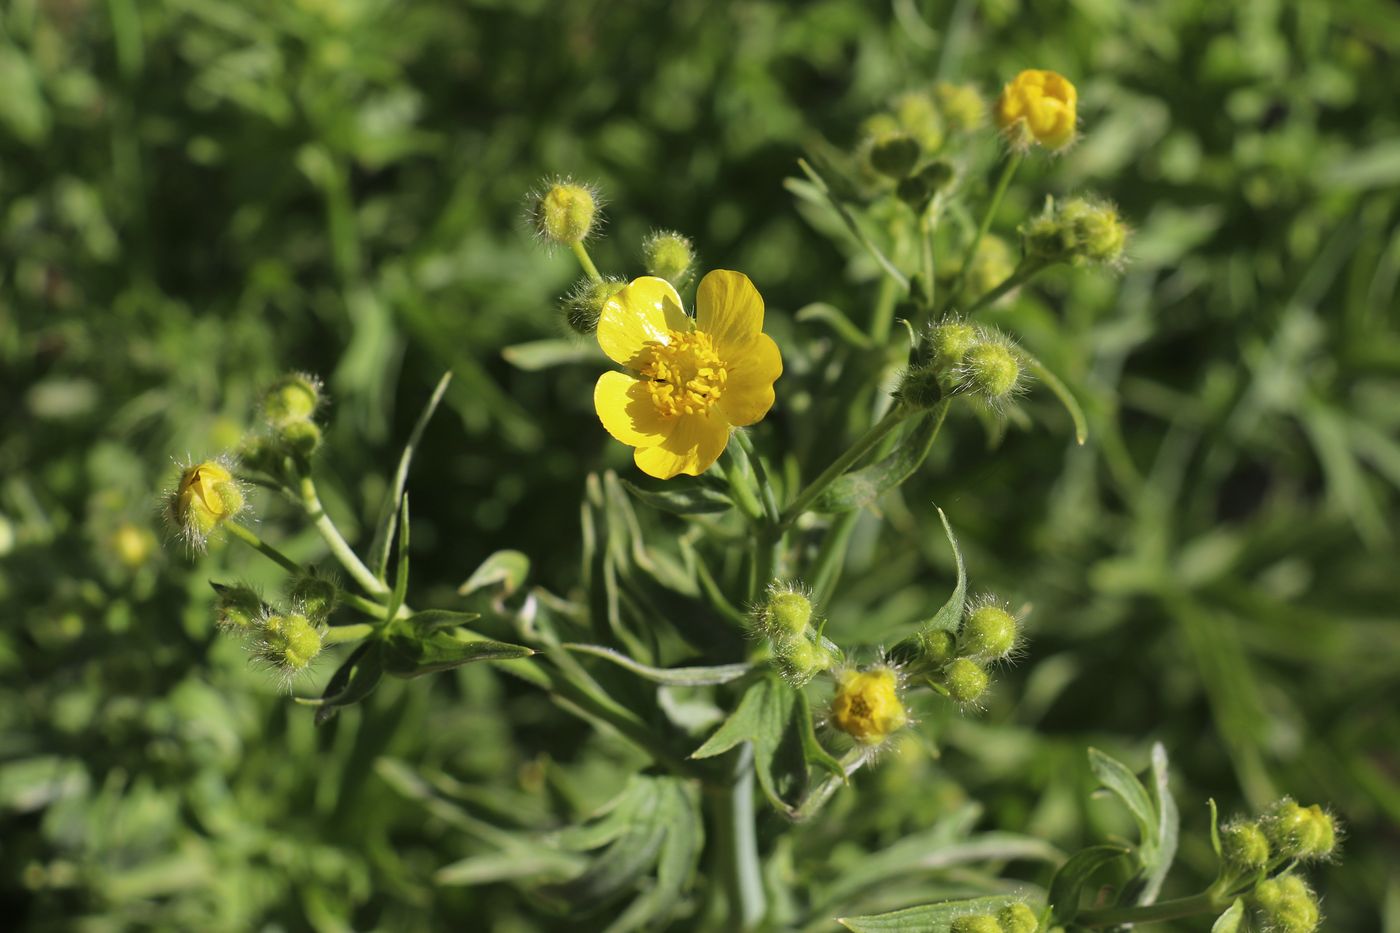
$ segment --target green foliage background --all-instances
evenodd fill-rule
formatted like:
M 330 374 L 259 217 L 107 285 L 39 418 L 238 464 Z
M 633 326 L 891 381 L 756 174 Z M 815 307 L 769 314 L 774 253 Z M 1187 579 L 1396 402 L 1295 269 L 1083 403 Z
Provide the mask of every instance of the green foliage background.
M 923 474 L 859 526 L 832 629 L 868 642 L 943 601 L 952 571 L 929 503 L 946 508 L 978 583 L 1033 609 L 1027 657 L 979 717 L 927 714 L 921 739 L 911 738 L 780 850 L 779 869 L 819 886 L 852 877 L 869 849 L 956 820 L 1038 835 L 1066 850 L 1129 828 L 1110 804 L 1090 800 L 1085 745 L 1104 747 L 1142 768 L 1154 738 L 1170 749 L 1185 828 L 1179 866 L 1165 894 L 1193 891 L 1212 871 L 1204 800 L 1242 811 L 1285 793 L 1330 804 L 1349 826 L 1344 864 L 1315 873 L 1333 929 L 1400 931 L 1400 639 L 1396 501 L 1400 486 L 1400 109 L 1400 13 L 1382 0 L 1046 4 L 893 2 L 452 3 L 445 0 L 11 0 L 0 15 L 0 903 L 28 929 L 427 929 L 490 916 L 494 930 L 551 925 L 507 885 L 437 886 L 432 873 L 480 844 L 450 818 L 423 809 L 386 778 L 398 760 L 440 775 L 470 813 L 498 820 L 585 813 L 615 791 L 622 753 L 570 724 L 539 695 L 484 668 L 385 688 L 319 730 L 235 644 L 214 637 L 208 577 L 272 579 L 252 556 L 226 547 L 194 561 L 173 545 L 127 564 L 113 544 L 124 523 L 161 535 L 154 502 L 174 455 L 204 456 L 237 442 L 259 386 L 286 367 L 324 373 L 333 399 L 321 481 L 331 511 L 352 530 L 373 520 L 397 447 L 442 369 L 457 375 L 412 477 L 416 602 L 439 604 L 485 555 L 507 546 L 530 554 L 537 579 L 562 592 L 577 582 L 578 501 L 589 469 L 631 467 L 587 405 L 595 366 L 524 372 L 503 360 L 503 347 L 560 333 L 555 300 L 576 274 L 569 255 L 544 256 L 520 223 L 520 195 L 549 172 L 595 180 L 608 195 L 610 224 L 594 255 L 607 271 L 639 272 L 638 241 L 654 225 L 694 237 L 705 266 L 744 269 L 762 289 L 779 342 L 803 331 L 790 312 L 823 299 L 862 319 L 875 269 L 815 231 L 782 183 L 805 147 L 854 143 L 859 121 L 895 93 L 951 76 L 993 91 L 1020 67 L 1054 67 L 1079 84 L 1084 141 L 1062 158 L 1032 160 L 1004 205 L 997 229 L 1009 236 L 1038 192 L 1103 191 L 1137 228 L 1123 276 L 1049 276 L 998 317 L 1085 399 L 1094 439 L 1075 450 L 1056 410 L 992 450 L 976 420 L 953 422 Z M 824 400 L 782 396 L 771 429 L 810 464 L 836 453 Z M 876 887 L 872 909 L 959 887 L 957 873 L 926 872 Z M 315 537 L 285 542 L 298 558 L 319 554 Z M 260 503 L 270 536 L 282 512 Z

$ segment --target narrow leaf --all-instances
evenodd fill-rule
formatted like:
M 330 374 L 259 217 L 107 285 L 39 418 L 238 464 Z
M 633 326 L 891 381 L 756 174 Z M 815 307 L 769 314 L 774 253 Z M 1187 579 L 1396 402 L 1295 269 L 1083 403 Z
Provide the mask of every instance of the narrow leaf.
M 672 479 L 664 490 L 651 490 L 640 487 L 626 480 L 621 480 L 622 486 L 640 502 L 657 510 L 679 515 L 705 514 L 725 512 L 733 507 L 733 502 L 725 493 L 707 484 L 699 482 L 684 484 Z
M 1217 918 L 1211 929 L 1211 933 L 1237 933 L 1241 930 L 1245 915 L 1245 905 L 1242 899 L 1237 898 L 1226 911 Z
M 1033 375 L 1044 383 L 1059 400 L 1070 416 L 1074 426 L 1076 443 L 1082 446 L 1088 438 L 1088 426 L 1083 410 L 1075 397 L 1062 380 L 1035 357 L 1022 349 L 1018 352 L 1023 362 Z
M 530 559 L 520 551 L 508 550 L 500 550 L 490 555 L 457 590 L 458 595 L 468 595 L 480 589 L 490 586 L 501 585 L 504 596 L 508 596 L 519 588 L 527 577 L 530 569 Z
M 460 627 L 477 620 L 481 617 L 481 613 L 446 610 L 425 610 L 416 613 L 409 617 L 408 621 L 415 631 L 422 633 L 427 633 L 442 629 L 448 629 Z
M 658 668 L 642 664 L 624 654 L 606 646 L 574 643 L 564 643 L 560 647 L 576 652 L 603 658 L 655 683 L 677 686 L 698 686 L 724 684 L 738 679 L 753 670 L 752 665 L 745 663 L 725 665 L 670 668 Z
M 744 695 L 736 709 L 705 743 L 691 754 L 691 758 L 708 758 L 724 753 L 744 742 L 752 742 L 754 750 L 754 768 L 762 789 L 774 807 L 786 812 L 790 808 L 781 798 L 772 772 L 774 760 L 792 715 L 795 692 L 779 679 L 769 676 L 756 681 Z
M 1102 785 L 1120 798 L 1132 814 L 1139 825 L 1142 847 L 1148 849 L 1156 849 L 1158 842 L 1158 818 L 1157 809 L 1151 797 L 1133 772 L 1124 764 L 1092 747 L 1088 752 L 1091 769 Z
M 1180 821 L 1178 808 L 1169 786 L 1168 757 L 1164 746 L 1159 742 L 1153 744 L 1152 753 L 1153 795 L 1157 817 L 1154 848 L 1150 852 L 1150 862 L 1147 854 L 1143 853 L 1144 886 L 1138 897 L 1138 904 L 1147 905 L 1154 902 L 1175 859 L 1179 838 Z
M 390 621 L 396 617 L 406 598 L 409 575 L 409 546 L 410 542 L 409 497 L 405 492 L 401 500 L 401 509 L 398 525 L 398 559 L 394 585 L 386 609 L 385 620 Z
M 416 422 L 401 456 L 392 484 L 382 506 L 370 550 L 368 565 L 380 581 L 387 583 L 386 575 L 390 543 L 393 539 L 402 496 L 414 452 L 433 414 L 440 403 L 452 378 L 450 370 L 442 376 Z
M 955 921 L 963 917 L 995 913 L 1005 907 L 1024 899 L 1013 895 L 996 895 L 913 907 L 881 914 L 838 919 L 839 923 L 856 933 L 947 933 Z
M 966 601 L 967 581 L 966 570 L 962 554 L 946 515 L 941 508 L 937 510 L 955 559 L 957 579 L 954 591 L 934 616 L 923 624 L 922 628 L 932 631 L 938 630 L 956 633 L 961 623 Z
M 390 674 L 405 678 L 416 677 L 461 666 L 476 661 L 490 661 L 520 658 L 535 654 L 530 648 L 506 643 L 463 637 L 466 633 L 459 631 L 437 631 L 425 637 L 419 638 L 403 634 L 391 636 L 385 647 L 385 667 Z

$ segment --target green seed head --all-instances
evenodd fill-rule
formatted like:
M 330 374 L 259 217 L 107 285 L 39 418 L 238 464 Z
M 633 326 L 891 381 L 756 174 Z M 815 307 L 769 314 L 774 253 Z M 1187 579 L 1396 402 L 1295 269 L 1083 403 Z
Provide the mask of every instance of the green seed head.
M 948 664 L 944 671 L 945 684 L 952 698 L 960 704 L 971 704 L 976 702 L 985 694 L 990 682 L 989 674 L 979 663 L 967 658 L 957 658 Z
M 992 603 L 987 603 L 974 609 L 965 622 L 961 633 L 963 650 L 969 656 L 986 661 L 999 660 L 1010 654 L 1015 647 L 1018 631 L 1016 619 L 1002 608 Z

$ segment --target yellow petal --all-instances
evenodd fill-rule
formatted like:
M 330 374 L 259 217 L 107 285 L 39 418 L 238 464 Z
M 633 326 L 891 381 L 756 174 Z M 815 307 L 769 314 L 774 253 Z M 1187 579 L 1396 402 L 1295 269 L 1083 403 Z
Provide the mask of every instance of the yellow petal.
M 605 429 L 617 440 L 634 447 L 653 446 L 662 442 L 674 425 L 660 416 L 644 386 L 639 380 L 619 372 L 606 372 L 599 379 L 595 387 L 594 398 L 595 409 Z
M 783 371 L 781 355 L 777 345 L 767 334 L 757 333 L 743 346 L 733 349 L 727 360 L 729 371 L 719 406 L 730 423 L 737 426 L 746 426 L 761 420 L 772 406 L 775 398 L 773 384 Z
M 636 449 L 634 456 L 635 463 L 644 472 L 659 479 L 669 479 L 680 473 L 698 475 L 704 472 L 722 453 L 728 441 L 730 427 L 718 413 L 712 411 L 706 414 L 684 415 L 674 420 L 674 430 L 660 445 Z
M 762 330 L 764 315 L 763 299 L 747 276 L 737 272 L 726 270 L 716 270 L 707 274 L 699 284 L 696 303 L 697 312 L 696 323 L 699 330 L 710 334 L 721 357 L 726 359 L 730 349 L 740 347 Z
M 663 279 L 649 276 L 635 279 L 605 303 L 597 328 L 597 336 L 601 348 L 611 359 L 625 366 L 632 364 L 639 351 L 650 341 L 668 343 L 670 331 L 690 331 L 692 324 L 682 307 L 679 295 L 671 284 Z

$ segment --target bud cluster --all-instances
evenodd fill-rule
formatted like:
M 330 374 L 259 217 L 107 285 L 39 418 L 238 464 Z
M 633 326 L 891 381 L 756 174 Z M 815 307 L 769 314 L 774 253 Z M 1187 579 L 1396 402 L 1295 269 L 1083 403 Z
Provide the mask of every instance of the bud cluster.
M 767 641 L 780 671 L 788 681 L 796 686 L 807 683 L 818 674 L 832 669 L 841 659 L 840 648 L 822 636 L 810 594 L 800 585 L 789 583 L 774 583 L 769 587 L 766 599 L 751 612 L 753 630 Z
M 1123 260 L 1128 231 L 1113 205 L 1103 200 L 1083 197 L 1072 197 L 1058 203 L 1050 196 L 1042 213 L 1023 224 L 1020 229 L 1024 253 L 1027 258 L 1045 263 L 1066 262 L 1076 265 L 1096 265 L 1119 266 Z
M 322 431 L 315 418 L 325 402 L 323 385 L 320 379 L 308 373 L 292 372 L 280 377 L 266 388 L 259 400 L 258 412 L 264 428 L 247 436 L 238 450 L 239 463 L 248 469 L 280 478 L 286 473 L 288 457 L 303 460 L 315 453 L 322 441 Z
M 1015 653 L 1020 641 L 1020 623 L 993 596 L 983 596 L 973 603 L 956 631 L 929 627 L 916 634 L 916 651 L 921 667 L 928 669 L 934 682 L 940 684 L 951 699 L 963 706 L 976 705 L 991 685 L 990 665 L 1009 659 Z
M 1318 805 L 1303 806 L 1287 796 L 1271 805 L 1262 816 L 1251 820 L 1237 819 L 1221 827 L 1219 833 L 1222 881 L 1235 882 L 1259 878 L 1249 898 L 1261 929 L 1281 933 L 1312 933 L 1320 923 L 1319 900 L 1303 879 L 1292 873 L 1295 863 L 1332 858 L 1337 851 L 1340 828 L 1335 818 Z M 1266 877 L 1281 866 L 1288 866 L 1281 875 Z
M 1039 927 L 1039 920 L 1034 911 L 1024 903 L 1017 902 L 1006 906 L 996 913 L 977 914 L 960 917 L 952 921 L 949 929 L 951 933 L 1034 933 Z
M 933 327 L 927 336 L 932 354 L 931 365 L 938 374 L 948 392 L 967 395 L 994 409 L 1006 404 L 1024 389 L 1024 376 L 1019 355 L 1012 341 L 999 331 L 953 317 L 946 319 Z
M 917 212 L 924 210 L 933 197 L 951 186 L 956 175 L 953 163 L 938 155 L 944 146 L 946 131 L 966 131 L 976 128 L 984 119 L 985 103 L 974 86 L 939 83 L 930 91 L 913 91 L 894 98 L 888 111 L 875 114 L 864 122 L 862 151 L 865 168 L 875 178 L 894 183 L 897 196 Z
M 258 592 L 246 584 L 212 584 L 216 594 L 216 623 L 221 630 L 247 640 L 254 656 L 289 677 L 304 671 L 321 652 L 325 627 L 338 602 L 339 588 L 333 580 L 314 572 L 295 575 L 288 583 L 286 604 L 277 606 L 266 603 Z

